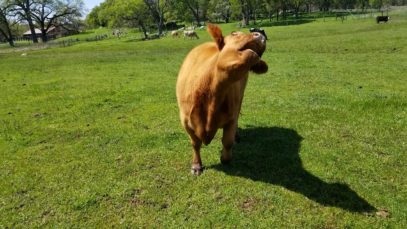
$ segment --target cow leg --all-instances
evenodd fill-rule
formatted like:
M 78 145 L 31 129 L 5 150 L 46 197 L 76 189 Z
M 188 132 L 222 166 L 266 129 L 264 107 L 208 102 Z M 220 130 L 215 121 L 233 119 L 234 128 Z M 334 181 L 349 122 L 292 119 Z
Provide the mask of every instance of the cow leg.
M 191 169 L 191 173 L 194 175 L 201 175 L 203 171 L 202 163 L 200 155 L 200 150 L 202 143 L 203 142 L 199 141 L 191 140 L 191 141 L 193 148 L 193 157 Z
M 229 164 L 232 159 L 232 152 L 231 150 L 233 145 L 235 141 L 237 126 L 237 122 L 232 122 L 228 124 L 223 128 L 223 134 L 222 141 L 223 147 L 220 160 L 222 164 Z
M 191 169 L 191 173 L 194 175 L 201 175 L 203 171 L 202 163 L 200 154 L 200 150 L 202 145 L 202 141 L 198 139 L 198 138 L 195 134 L 192 129 L 186 128 L 190 138 L 192 147 L 193 147 L 193 156 Z

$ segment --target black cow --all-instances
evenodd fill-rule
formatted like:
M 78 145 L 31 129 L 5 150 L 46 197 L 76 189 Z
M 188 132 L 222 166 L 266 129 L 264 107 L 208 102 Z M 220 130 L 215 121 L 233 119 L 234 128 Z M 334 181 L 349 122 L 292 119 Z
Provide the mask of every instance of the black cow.
M 387 23 L 390 18 L 389 16 L 377 16 L 376 19 L 377 23 L 380 23 L 382 21 L 386 23 Z
M 268 40 L 267 36 L 264 30 L 260 28 L 251 28 L 249 29 L 250 33 L 257 32 L 261 33 L 266 39 L 267 40 Z

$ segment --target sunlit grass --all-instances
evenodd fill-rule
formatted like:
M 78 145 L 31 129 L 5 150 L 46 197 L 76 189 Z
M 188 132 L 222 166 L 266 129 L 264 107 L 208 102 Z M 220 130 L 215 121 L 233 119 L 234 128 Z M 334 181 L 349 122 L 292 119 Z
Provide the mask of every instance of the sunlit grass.
M 175 95 L 175 81 L 182 60 L 191 48 L 210 39 L 205 31 L 199 31 L 200 41 L 168 38 L 143 42 L 135 41 L 136 33 L 130 33 L 122 39 L 113 38 L 92 42 L 80 42 L 68 47 L 26 52 L 27 56 L 21 56 L 21 52 L 0 53 L 0 227 L 110 227 L 114 226 L 145 227 L 228 227 L 273 228 L 277 227 L 316 228 L 405 228 L 407 216 L 406 170 L 407 112 L 407 18 L 404 10 L 394 15 L 390 23 L 376 25 L 374 18 L 344 21 L 320 20 L 300 25 L 271 27 L 265 28 L 270 38 L 264 59 L 269 65 L 269 73 L 251 77 L 246 92 L 240 122 L 242 142 L 234 147 L 234 162 L 226 167 L 219 164 L 220 133 L 209 147 L 203 148 L 202 157 L 206 169 L 201 177 L 192 177 L 189 172 L 192 149 L 179 121 Z M 236 24 L 222 25 L 226 34 L 237 29 Z M 92 32 L 79 37 L 94 36 Z

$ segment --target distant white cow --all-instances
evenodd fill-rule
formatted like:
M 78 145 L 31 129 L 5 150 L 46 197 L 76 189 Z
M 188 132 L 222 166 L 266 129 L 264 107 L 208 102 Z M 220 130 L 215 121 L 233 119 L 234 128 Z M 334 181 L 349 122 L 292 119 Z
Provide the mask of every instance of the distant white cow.
M 114 30 L 112 31 L 112 35 L 115 36 L 120 39 L 121 37 L 127 34 L 127 33 L 119 29 Z
M 186 27 L 185 30 L 191 31 L 195 30 L 195 26 L 188 26 L 190 27 Z
M 184 39 L 188 37 L 188 38 L 192 39 L 194 38 L 199 39 L 199 38 L 196 32 L 194 31 L 184 31 Z

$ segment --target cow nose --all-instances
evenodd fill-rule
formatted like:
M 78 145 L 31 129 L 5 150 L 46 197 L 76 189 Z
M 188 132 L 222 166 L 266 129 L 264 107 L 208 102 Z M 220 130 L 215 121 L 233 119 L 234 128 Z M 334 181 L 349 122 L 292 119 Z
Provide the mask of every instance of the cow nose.
M 265 39 L 264 35 L 258 32 L 253 32 L 252 34 L 254 39 L 255 39 L 263 43 L 265 43 Z
M 262 34 L 258 32 L 254 32 L 252 33 L 255 38 L 263 36 L 262 35 Z

